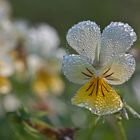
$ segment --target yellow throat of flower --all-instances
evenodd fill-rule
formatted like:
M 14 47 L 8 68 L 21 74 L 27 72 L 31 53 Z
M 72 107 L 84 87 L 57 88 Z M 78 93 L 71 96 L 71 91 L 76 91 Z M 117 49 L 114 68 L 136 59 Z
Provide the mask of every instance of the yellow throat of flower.
M 100 115 L 105 115 L 114 113 L 122 109 L 123 105 L 123 104 L 120 97 L 113 88 L 109 85 L 107 83 L 102 77 L 94 77 L 90 80 L 78 90 L 76 95 L 72 98 L 72 103 L 81 107 L 84 107 L 88 109 L 95 114 Z

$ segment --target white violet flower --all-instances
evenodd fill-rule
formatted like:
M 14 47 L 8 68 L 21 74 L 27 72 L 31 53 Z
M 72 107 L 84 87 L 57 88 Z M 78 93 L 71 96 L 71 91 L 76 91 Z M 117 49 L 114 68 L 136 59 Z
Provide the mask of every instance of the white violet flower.
M 71 81 L 78 84 L 84 84 L 77 92 L 75 96 L 72 99 L 72 103 L 81 107 L 84 107 L 88 109 L 93 113 L 99 115 L 104 115 L 111 114 L 117 112 L 123 108 L 123 103 L 120 97 L 116 92 L 110 85 L 119 85 L 125 82 L 131 77 L 135 70 L 135 60 L 133 56 L 127 52 L 131 47 L 136 40 L 136 34 L 130 26 L 126 24 L 119 22 L 112 22 L 105 28 L 101 35 L 100 29 L 96 23 L 91 21 L 83 21 L 73 26 L 68 32 L 66 38 L 69 45 L 80 54 L 65 55 L 63 61 L 63 71 L 65 76 Z

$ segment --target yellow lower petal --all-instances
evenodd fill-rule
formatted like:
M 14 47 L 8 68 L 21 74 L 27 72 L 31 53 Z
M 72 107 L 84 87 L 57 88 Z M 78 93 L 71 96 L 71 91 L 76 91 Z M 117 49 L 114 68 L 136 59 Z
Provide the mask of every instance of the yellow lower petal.
M 106 83 L 105 80 L 99 77 L 97 77 L 92 79 L 84 85 L 78 90 L 76 95 L 72 98 L 72 103 L 81 107 L 84 107 L 88 109 L 95 114 L 100 115 L 104 115 L 111 114 L 117 112 L 122 109 L 123 105 L 123 104 L 120 97 L 113 88 Z

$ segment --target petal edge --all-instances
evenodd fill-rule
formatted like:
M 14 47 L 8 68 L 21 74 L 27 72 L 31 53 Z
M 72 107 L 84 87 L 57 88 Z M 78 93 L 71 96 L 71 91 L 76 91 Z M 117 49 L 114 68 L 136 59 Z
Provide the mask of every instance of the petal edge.
M 79 84 L 82 84 L 89 80 L 90 78 L 94 76 L 95 72 L 94 68 L 93 67 L 90 63 L 88 59 L 89 58 L 87 58 L 83 56 L 77 55 L 71 54 L 73 55 L 68 55 L 64 56 L 63 61 L 63 65 L 62 70 L 67 79 L 69 79 L 71 82 Z

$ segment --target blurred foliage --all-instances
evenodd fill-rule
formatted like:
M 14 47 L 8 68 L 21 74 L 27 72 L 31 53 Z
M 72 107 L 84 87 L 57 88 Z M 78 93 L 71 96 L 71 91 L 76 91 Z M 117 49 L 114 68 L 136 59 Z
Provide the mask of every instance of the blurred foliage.
M 65 37 L 67 31 L 71 26 L 79 21 L 90 19 L 91 20 L 96 21 L 96 23 L 100 25 L 102 29 L 112 21 L 122 21 L 134 26 L 132 27 L 135 29 L 139 37 L 140 31 L 140 19 L 138 18 L 140 13 L 139 4 L 140 6 L 140 1 L 138 0 L 105 0 L 107 1 L 99 0 L 58 0 L 60 1 L 54 0 L 29 0 L 31 1 L 25 0 L 11 0 L 12 5 L 14 10 L 13 14 L 15 17 L 26 18 L 33 22 L 34 23 L 42 22 L 46 22 L 53 26 L 57 29 L 63 40 L 64 45 L 66 44 Z

